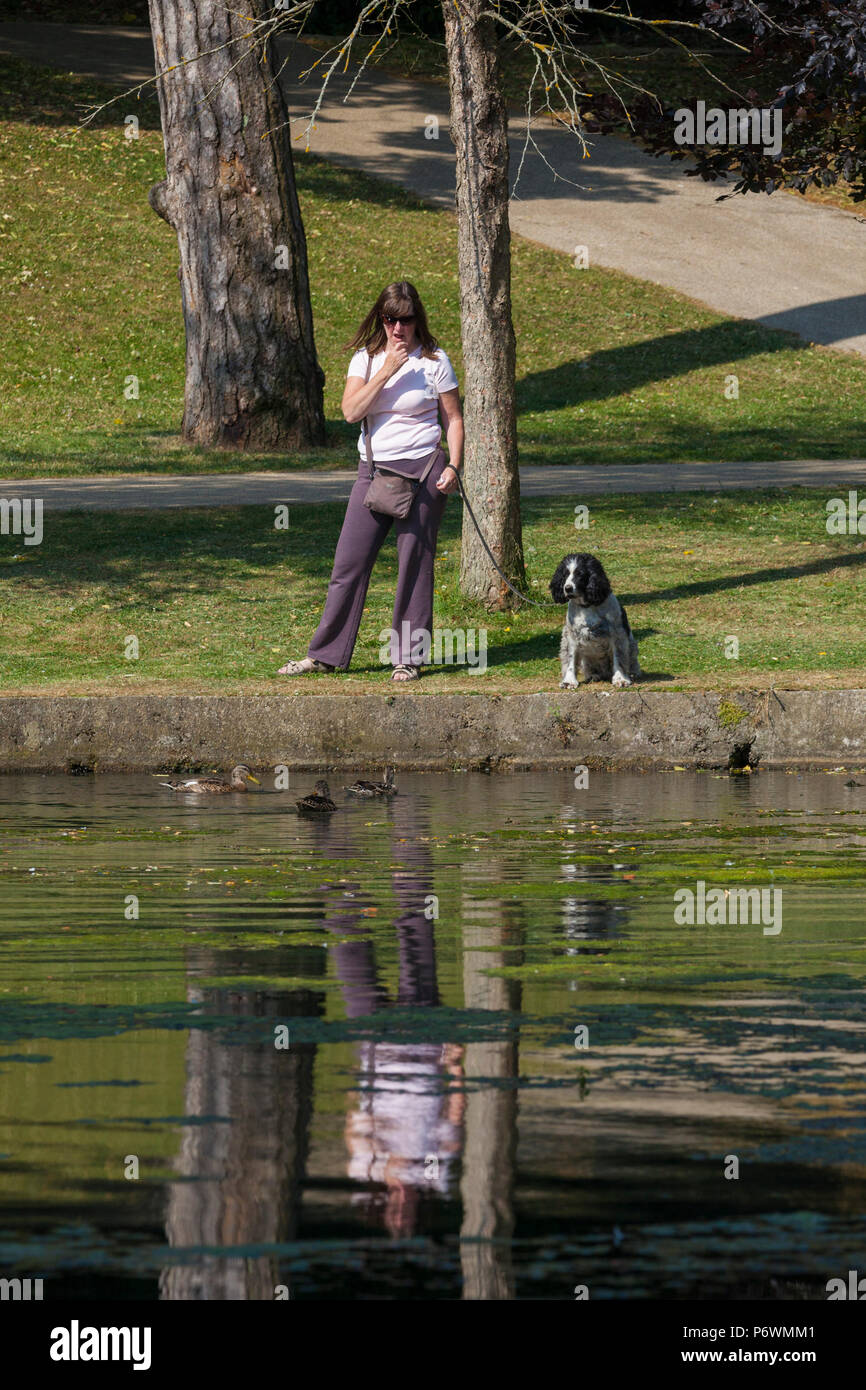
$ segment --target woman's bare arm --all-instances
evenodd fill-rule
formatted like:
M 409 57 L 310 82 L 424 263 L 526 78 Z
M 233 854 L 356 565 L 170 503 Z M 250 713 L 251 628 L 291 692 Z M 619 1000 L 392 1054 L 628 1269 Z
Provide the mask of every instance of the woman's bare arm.
M 366 382 L 360 377 L 348 377 L 342 400 L 341 408 L 347 423 L 356 423 L 363 419 L 387 382 L 404 364 L 408 359 L 408 350 L 404 344 L 396 343 L 388 347 L 383 364 L 377 372 Z
M 449 453 L 449 462 L 457 469 L 461 468 L 464 443 L 464 426 L 460 401 L 459 390 L 456 389 L 441 393 L 439 399 L 441 416 L 445 427 Z M 457 487 L 457 476 L 452 468 L 444 469 L 436 485 L 439 490 L 446 493 L 454 491 Z

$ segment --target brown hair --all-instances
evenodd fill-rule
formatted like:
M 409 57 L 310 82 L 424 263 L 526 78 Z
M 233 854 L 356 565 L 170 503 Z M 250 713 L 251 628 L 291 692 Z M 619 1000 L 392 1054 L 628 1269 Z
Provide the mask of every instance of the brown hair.
M 365 348 L 371 357 L 384 349 L 387 343 L 387 337 L 383 321 L 383 316 L 396 317 L 414 314 L 416 336 L 420 345 L 423 357 L 434 358 L 438 343 L 430 332 L 424 308 L 416 288 L 408 281 L 393 282 L 384 289 L 350 341 L 346 346 L 347 351 Z

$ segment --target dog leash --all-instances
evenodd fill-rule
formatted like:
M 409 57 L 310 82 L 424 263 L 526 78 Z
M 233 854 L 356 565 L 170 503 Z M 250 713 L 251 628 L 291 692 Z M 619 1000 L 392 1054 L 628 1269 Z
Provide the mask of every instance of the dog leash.
M 448 464 L 456 474 L 459 492 L 486 552 L 490 560 L 497 572 L 504 581 L 509 590 L 523 601 L 537 607 L 556 606 L 552 600 L 541 602 L 523 594 L 512 585 L 497 563 L 488 545 L 475 516 L 468 498 L 463 487 L 460 471 L 452 465 Z

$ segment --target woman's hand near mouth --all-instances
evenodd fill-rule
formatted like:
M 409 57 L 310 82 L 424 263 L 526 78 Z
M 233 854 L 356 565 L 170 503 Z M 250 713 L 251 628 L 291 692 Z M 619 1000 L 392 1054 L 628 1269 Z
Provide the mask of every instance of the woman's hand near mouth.
M 387 370 L 388 378 L 394 375 L 408 361 L 409 351 L 405 341 L 396 339 L 392 336 L 389 340 L 384 359 L 383 368 Z

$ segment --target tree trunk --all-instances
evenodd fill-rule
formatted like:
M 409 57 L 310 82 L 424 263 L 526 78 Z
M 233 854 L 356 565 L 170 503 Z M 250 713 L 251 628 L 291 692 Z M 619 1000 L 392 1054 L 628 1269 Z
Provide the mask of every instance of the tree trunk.
M 295 188 L 287 107 L 274 77 L 274 50 L 270 42 L 243 56 L 250 44 L 242 14 L 262 16 L 269 0 L 246 0 L 241 11 L 212 0 L 150 0 L 150 9 L 159 91 L 168 177 L 149 192 L 150 205 L 177 231 L 186 340 L 186 378 L 183 437 L 195 444 L 263 450 L 310 446 L 324 442 L 323 377 L 315 353 L 305 237 Z
M 507 112 L 503 97 L 495 30 L 491 20 L 481 18 L 483 0 L 443 0 L 451 98 L 451 136 L 456 149 L 456 189 L 462 340 L 465 369 L 465 487 L 482 531 L 501 569 L 518 588 L 525 585 L 522 544 L 515 413 L 515 343 L 511 312 Z M 487 556 L 468 513 L 464 512 L 460 587 L 465 596 L 482 601 L 490 610 L 506 608 L 512 597 Z

